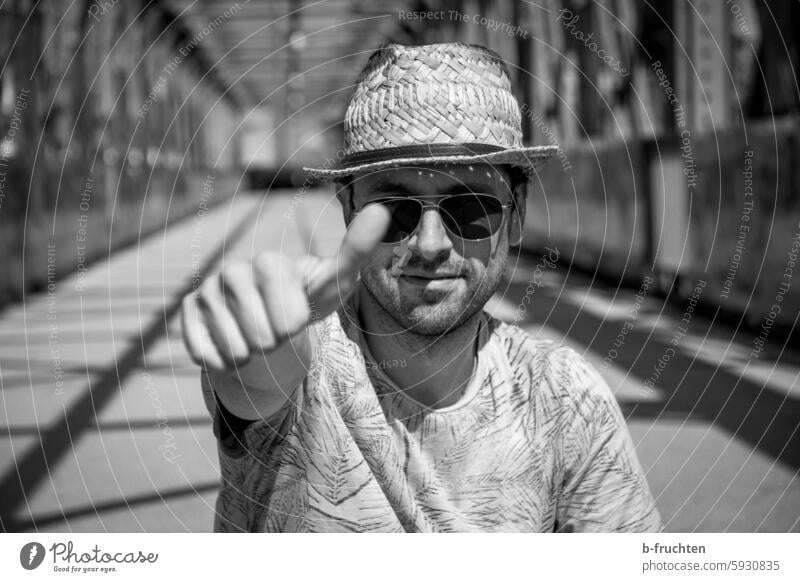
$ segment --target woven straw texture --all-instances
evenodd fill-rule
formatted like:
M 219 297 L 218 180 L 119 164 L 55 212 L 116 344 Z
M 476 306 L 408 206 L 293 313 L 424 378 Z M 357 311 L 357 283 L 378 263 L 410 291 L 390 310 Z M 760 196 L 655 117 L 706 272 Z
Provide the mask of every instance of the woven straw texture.
M 478 155 L 408 157 L 400 155 L 396 158 L 347 167 L 305 169 L 320 177 L 337 177 L 399 164 L 473 162 L 509 163 L 532 171 L 545 160 L 558 153 L 556 146 L 523 147 L 520 109 L 511 89 L 511 82 L 506 68 L 499 56 L 483 47 L 457 43 L 417 46 L 388 45 L 373 53 L 359 77 L 344 118 L 344 142 L 339 161 L 346 163 L 349 155 L 388 148 L 434 144 L 484 144 L 504 148 L 500 152 Z

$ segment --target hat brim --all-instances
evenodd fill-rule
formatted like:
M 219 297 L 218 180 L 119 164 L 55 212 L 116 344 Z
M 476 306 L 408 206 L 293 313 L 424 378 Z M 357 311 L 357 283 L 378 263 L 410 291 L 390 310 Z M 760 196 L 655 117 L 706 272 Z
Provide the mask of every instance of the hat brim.
M 530 175 L 534 173 L 553 157 L 559 154 L 559 148 L 555 146 L 533 146 L 522 148 L 508 149 L 496 152 L 470 155 L 411 156 L 378 161 L 340 168 L 331 169 L 303 167 L 304 171 L 316 178 L 322 180 L 332 180 L 392 167 L 413 165 L 486 163 L 496 165 L 511 165 L 520 168 Z

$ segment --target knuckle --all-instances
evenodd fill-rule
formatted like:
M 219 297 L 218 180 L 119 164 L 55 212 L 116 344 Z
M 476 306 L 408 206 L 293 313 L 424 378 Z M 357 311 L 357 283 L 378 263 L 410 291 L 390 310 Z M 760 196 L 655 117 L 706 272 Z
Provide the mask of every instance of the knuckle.
M 251 354 L 250 349 L 243 349 L 237 350 L 231 354 L 232 359 L 234 365 L 239 366 L 245 365 L 249 362 Z
M 209 357 L 204 360 L 203 366 L 215 371 L 215 372 L 220 373 L 226 372 L 230 369 L 231 365 L 225 358 L 225 357 L 221 355 L 218 357 Z
M 260 336 L 259 338 L 258 345 L 254 347 L 257 351 L 268 352 L 275 348 L 277 344 L 277 338 L 272 334 L 265 336 Z
M 250 352 L 246 345 L 239 345 L 235 342 L 231 341 L 231 338 L 224 338 L 222 342 L 217 343 L 217 348 L 220 354 L 229 366 L 240 365 L 248 360 Z
M 187 319 L 193 315 L 193 308 L 197 301 L 196 293 L 192 292 L 184 296 L 181 302 L 181 312 Z
M 197 364 L 203 366 L 216 366 L 218 360 L 210 347 L 211 346 L 205 346 L 194 344 L 189 350 L 190 358 Z
M 197 353 L 192 356 L 193 361 L 197 364 L 215 369 L 219 368 L 219 363 L 218 359 L 209 353 Z
M 286 337 L 295 333 L 307 325 L 311 316 L 311 310 L 306 300 L 301 301 L 293 301 L 291 307 L 282 311 L 281 316 L 278 320 L 272 322 L 273 327 L 278 335 L 282 338 Z
M 256 256 L 253 262 L 253 269 L 258 276 L 262 278 L 268 278 L 279 270 L 282 262 L 280 254 L 273 252 L 263 252 Z
M 216 277 L 211 277 L 202 282 L 197 291 L 196 299 L 199 306 L 204 309 L 213 305 L 218 294 L 219 279 Z
M 221 271 L 221 279 L 223 284 L 227 287 L 234 287 L 247 279 L 249 272 L 248 265 L 241 263 L 234 263 L 227 266 Z
M 254 322 L 250 325 L 244 326 L 247 328 L 243 330 L 244 339 L 251 351 L 269 348 L 274 340 L 274 336 L 270 328 L 269 321 L 265 320 L 262 322 Z

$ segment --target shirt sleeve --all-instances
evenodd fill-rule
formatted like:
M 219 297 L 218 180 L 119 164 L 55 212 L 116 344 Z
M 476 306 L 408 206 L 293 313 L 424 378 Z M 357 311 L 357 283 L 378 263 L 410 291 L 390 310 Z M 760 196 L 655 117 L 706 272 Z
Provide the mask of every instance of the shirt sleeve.
M 606 382 L 595 368 L 581 356 L 570 349 L 573 361 L 569 366 L 568 376 L 572 381 L 571 393 L 574 398 L 573 418 L 564 441 L 564 455 L 565 463 L 562 487 L 557 505 L 555 530 L 562 532 L 657 532 L 662 530 L 661 519 L 636 454 L 633 443 L 618 404 Z
M 258 527 L 254 522 L 254 506 L 258 507 L 258 500 L 253 499 L 245 484 L 250 483 L 260 475 L 267 475 L 263 486 L 269 488 L 277 472 L 269 471 L 279 456 L 283 440 L 290 431 L 300 404 L 300 388 L 296 398 L 287 400 L 284 406 L 269 418 L 257 420 L 242 419 L 227 409 L 216 394 L 215 387 L 219 387 L 219 382 L 236 382 L 235 376 L 208 374 L 205 370 L 201 374 L 201 383 L 204 400 L 213 421 L 213 432 L 216 437 L 221 481 L 220 489 L 217 497 L 213 528 L 215 532 L 235 532 L 252 531 Z
M 201 386 L 205 404 L 212 418 L 213 433 L 218 442 L 221 460 L 226 459 L 237 459 L 247 455 L 249 447 L 247 436 L 248 429 L 266 431 L 282 437 L 291 425 L 286 422 L 287 417 L 293 417 L 292 413 L 299 405 L 299 387 L 286 401 L 282 407 L 269 417 L 258 420 L 250 420 L 239 417 L 226 408 L 217 393 L 221 383 L 235 384 L 239 382 L 234 373 L 216 374 L 203 370 L 201 374 Z

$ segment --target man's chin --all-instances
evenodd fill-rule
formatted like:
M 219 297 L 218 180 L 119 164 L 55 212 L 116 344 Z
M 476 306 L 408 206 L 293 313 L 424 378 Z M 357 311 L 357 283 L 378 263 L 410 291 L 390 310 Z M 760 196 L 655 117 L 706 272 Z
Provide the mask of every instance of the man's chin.
M 407 309 L 402 309 L 392 314 L 395 320 L 412 333 L 425 336 L 435 336 L 451 332 L 465 323 L 475 313 L 474 309 L 468 311 L 468 305 L 444 303 L 428 304 L 416 305 Z
M 481 309 L 485 301 L 481 302 L 463 289 L 456 289 L 449 292 L 420 292 L 416 290 L 403 289 L 401 285 L 372 285 L 373 281 L 368 278 L 362 279 L 372 298 L 398 326 L 412 333 L 425 336 L 436 336 L 451 332 L 470 320 L 473 315 Z

